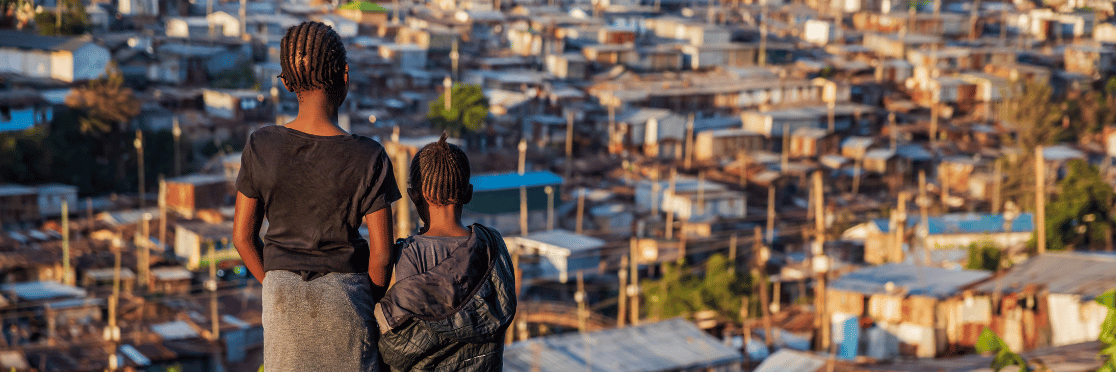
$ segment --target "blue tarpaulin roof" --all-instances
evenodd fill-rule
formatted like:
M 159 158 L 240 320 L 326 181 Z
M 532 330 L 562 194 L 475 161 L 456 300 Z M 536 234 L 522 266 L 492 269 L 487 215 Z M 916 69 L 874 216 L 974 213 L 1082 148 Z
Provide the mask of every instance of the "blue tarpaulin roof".
M 930 235 L 956 234 L 1002 233 L 1007 231 L 1004 228 L 1004 214 L 948 214 L 946 215 L 930 217 L 928 223 Z M 1029 213 L 1022 213 L 1013 220 L 1011 226 L 1011 232 L 1030 232 L 1034 230 L 1033 216 Z M 872 220 L 882 232 L 889 232 L 889 219 L 876 219 Z M 919 217 L 914 217 L 907 220 L 907 228 L 913 228 L 919 224 Z
M 527 172 L 522 175 L 514 172 L 510 173 L 490 174 L 475 176 L 471 178 L 471 182 L 474 188 L 474 192 L 478 192 L 504 190 L 518 188 L 522 186 L 529 187 L 533 187 L 555 185 L 560 185 L 563 181 L 562 177 L 550 172 L 544 171 L 538 171 L 536 172 Z
M 947 297 L 953 294 L 961 287 L 990 277 L 989 271 L 969 270 L 956 270 L 934 267 L 922 267 L 906 264 L 887 264 L 878 266 L 868 267 L 842 276 L 832 283 L 829 289 L 868 294 L 881 294 L 886 293 L 886 283 L 891 282 L 896 288 L 907 287 L 907 294 L 942 298 Z

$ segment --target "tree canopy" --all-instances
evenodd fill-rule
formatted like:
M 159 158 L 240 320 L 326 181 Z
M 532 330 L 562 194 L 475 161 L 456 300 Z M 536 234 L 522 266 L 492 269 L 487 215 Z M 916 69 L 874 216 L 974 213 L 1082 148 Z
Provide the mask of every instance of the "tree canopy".
M 61 23 L 59 24 L 56 12 L 48 11 L 40 12 L 34 16 L 35 22 L 39 29 L 39 34 L 44 35 L 64 36 L 71 35 L 81 35 L 86 33 L 89 27 L 89 18 L 84 6 L 80 0 L 58 0 L 58 6 L 61 6 Z
M 459 136 L 465 133 L 475 133 L 484 128 L 484 123 L 489 111 L 489 102 L 480 86 L 476 85 L 459 83 L 452 86 L 451 93 L 451 106 L 449 111 L 445 109 L 445 94 L 430 104 L 427 119 L 435 128 L 447 131 L 454 136 Z
M 1066 177 L 1057 183 L 1059 192 L 1047 206 L 1046 228 L 1047 232 L 1047 247 L 1055 251 L 1069 248 L 1100 248 L 1107 244 L 1108 235 L 1116 231 L 1116 218 L 1113 214 L 1114 190 L 1101 178 L 1098 168 L 1080 159 L 1072 159 L 1066 165 L 1068 171 Z
M 642 284 L 645 300 L 642 311 L 647 316 L 661 319 L 679 316 L 691 317 L 696 311 L 713 310 L 722 318 L 740 321 L 740 311 L 744 299 L 749 297 L 753 280 L 749 275 L 743 274 L 738 270 L 730 270 L 733 264 L 724 255 L 716 254 L 706 261 L 703 275 L 692 272 L 682 263 L 664 265 L 662 278 L 655 280 L 645 280 Z M 748 313 L 753 313 L 751 308 Z

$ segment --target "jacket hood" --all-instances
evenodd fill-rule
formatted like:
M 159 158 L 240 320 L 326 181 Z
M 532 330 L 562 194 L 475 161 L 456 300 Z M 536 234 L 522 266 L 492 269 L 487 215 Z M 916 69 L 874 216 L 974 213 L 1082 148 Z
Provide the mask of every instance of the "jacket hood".
M 446 338 L 464 342 L 478 342 L 502 335 L 511 322 L 515 312 L 516 302 L 513 268 L 503 239 L 498 232 L 475 223 L 466 242 L 452 251 L 448 257 L 426 272 L 396 282 L 387 292 L 376 308 L 376 317 L 382 332 L 399 329 L 411 322 L 422 322 L 433 331 Z

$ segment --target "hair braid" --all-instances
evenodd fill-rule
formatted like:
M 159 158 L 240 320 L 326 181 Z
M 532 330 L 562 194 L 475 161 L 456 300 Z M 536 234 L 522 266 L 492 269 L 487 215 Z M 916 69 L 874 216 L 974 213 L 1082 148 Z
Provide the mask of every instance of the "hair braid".
M 470 167 L 467 156 L 460 148 L 447 142 L 447 135 L 444 131 L 439 141 L 426 145 L 415 154 L 410 166 L 410 177 L 411 187 L 421 192 L 428 203 L 439 205 L 464 204 L 470 199 L 469 189 Z
M 295 93 L 323 89 L 332 101 L 339 105 L 344 99 L 347 87 L 345 81 L 346 51 L 340 36 L 329 26 L 319 22 L 304 22 L 289 29 L 281 42 L 280 61 L 282 72 L 280 76 L 289 90 Z

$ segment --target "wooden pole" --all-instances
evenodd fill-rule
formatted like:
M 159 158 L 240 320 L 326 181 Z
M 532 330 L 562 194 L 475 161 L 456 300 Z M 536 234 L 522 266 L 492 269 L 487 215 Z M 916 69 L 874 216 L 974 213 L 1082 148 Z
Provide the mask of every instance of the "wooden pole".
M 166 240 L 167 227 L 168 223 L 167 219 L 168 217 L 166 199 L 167 196 L 166 181 L 164 177 L 160 174 L 159 181 L 159 193 L 158 197 L 159 211 L 159 227 L 158 238 L 161 252 L 165 250 L 167 245 Z
M 1045 189 L 1046 183 L 1044 155 L 1042 146 L 1035 147 L 1035 160 L 1036 210 L 1037 220 L 1035 224 L 1037 253 L 1041 255 L 1045 253 L 1046 249 L 1046 233 L 1045 229 L 1046 215 L 1045 207 L 1046 201 L 1046 194 Z
M 579 332 L 585 333 L 586 329 L 587 318 L 586 315 L 586 296 L 583 271 L 578 269 L 577 274 L 577 291 L 575 294 L 575 301 L 577 302 L 578 310 L 577 308 L 578 328 Z
M 705 187 L 705 172 L 701 171 L 699 174 L 697 202 L 697 211 L 699 215 L 704 215 L 705 211 L 705 195 L 704 191 Z
M 627 294 L 628 278 L 628 256 L 626 255 L 621 256 L 620 268 L 618 272 L 619 280 L 619 287 L 618 294 L 619 296 L 617 318 L 617 327 L 622 329 L 625 325 L 625 321 L 627 314 L 626 310 L 628 302 Z
M 852 193 L 854 196 L 858 194 L 860 186 L 862 169 L 863 161 L 863 155 L 859 158 L 854 159 L 854 176 L 852 188 Z
M 1001 206 L 1002 170 L 1002 162 L 997 158 L 994 162 L 994 168 L 992 196 L 992 204 L 991 209 L 993 214 L 999 214 Z
M 780 174 L 786 174 L 789 161 L 790 133 L 789 135 L 789 124 L 784 123 L 782 133 L 782 147 L 780 169 Z
M 685 151 L 685 158 L 684 160 L 686 169 L 692 169 L 693 164 L 694 124 L 695 117 L 693 113 L 689 114 L 686 126 Z
M 827 102 L 828 114 L 828 133 L 835 133 L 835 108 L 836 102 L 831 100 L 832 101 Z
M 759 282 L 759 293 L 761 301 L 761 311 L 765 332 L 765 343 L 770 350 L 774 345 L 772 321 L 771 317 L 768 297 L 767 282 L 766 265 L 769 253 L 768 248 L 759 241 L 759 226 L 755 227 L 756 246 L 754 245 L 755 258 L 753 269 L 753 277 L 758 278 Z
M 633 326 L 639 324 L 640 320 L 640 294 L 638 268 L 639 256 L 637 239 L 633 238 L 630 241 L 630 257 L 629 261 L 630 269 L 629 277 L 630 283 L 628 296 L 631 301 L 630 312 L 630 321 Z
M 732 234 L 730 238 L 729 247 L 729 261 L 731 262 L 730 271 L 734 274 L 737 267 L 737 246 L 738 240 L 737 234 Z M 757 240 L 760 239 L 760 231 L 757 225 L 756 238 Z
M 575 232 L 578 234 L 582 234 L 583 230 L 583 224 L 585 204 L 586 192 L 585 188 L 581 188 L 578 197 L 577 205 L 576 226 Z
M 143 144 L 143 136 L 142 131 L 137 130 L 134 142 L 135 147 L 137 150 L 138 178 L 139 208 L 143 210 L 146 206 L 145 187 L 144 153 Z
M 769 243 L 773 243 L 774 239 L 775 206 L 775 188 L 773 184 L 768 186 L 768 192 L 767 215 L 766 223 L 767 241 Z
M 739 181 L 741 189 L 746 192 L 748 180 L 747 179 L 747 160 L 745 156 L 743 151 L 737 151 L 737 158 L 740 165 L 740 172 Z
M 174 176 L 177 177 L 182 175 L 182 167 L 180 145 L 180 139 L 182 132 L 178 115 L 173 115 L 172 129 L 174 158 Z M 276 98 L 276 105 L 278 108 L 278 103 Z M 274 92 L 278 92 L 277 88 Z
M 211 241 L 209 248 L 209 268 L 210 276 L 209 283 L 211 319 L 211 340 L 220 340 L 220 324 L 217 290 L 217 278 L 216 261 L 215 242 Z M 222 238 L 222 245 L 227 247 L 227 238 Z
M 566 154 L 565 175 L 567 182 L 571 182 L 569 180 L 572 175 L 573 163 L 573 136 L 574 118 L 572 110 L 566 113 L 566 122 L 567 120 L 566 131 L 565 148 Z
M 520 235 L 525 237 L 528 233 L 528 220 L 527 197 L 526 186 L 520 186 Z M 519 160 L 518 173 L 521 177 L 525 174 L 526 168 L 526 158 L 525 160 L 527 145 L 526 139 L 521 139 L 518 146 L 519 154 Z
M 61 278 L 63 283 L 67 285 L 73 285 L 74 279 L 71 266 L 70 249 L 70 241 L 69 237 L 70 233 L 69 218 L 68 204 L 66 200 L 62 200 L 61 207 L 62 230 L 63 240 L 62 244 L 63 256 L 63 270 Z M 92 225 L 92 221 L 90 221 L 91 227 Z
M 519 297 L 522 284 L 522 272 L 519 265 L 520 259 L 520 251 L 523 247 L 516 247 L 516 249 L 511 252 L 512 263 L 515 283 L 514 282 L 516 296 Z M 512 344 L 515 340 L 515 326 L 509 326 L 505 335 L 505 344 Z M 517 320 L 513 318 L 513 324 L 518 324 Z
M 150 220 L 154 217 L 149 213 L 145 213 L 143 217 L 142 226 L 142 233 L 143 239 L 141 243 L 136 247 L 137 251 L 137 280 L 137 287 L 146 289 L 149 281 L 150 271 Z
M 553 187 L 549 186 L 545 186 L 544 191 L 548 195 L 547 213 L 547 231 L 553 231 L 555 222 L 554 217 L 554 192 Z
M 813 172 L 813 185 L 815 201 L 814 200 L 815 220 L 815 229 L 820 239 L 824 242 L 825 234 L 825 229 L 824 194 L 821 170 Z
M 758 60 L 757 64 L 761 67 L 766 67 L 766 50 L 768 34 L 767 25 L 767 5 L 765 0 L 760 0 L 760 18 L 760 41 L 758 53 Z

